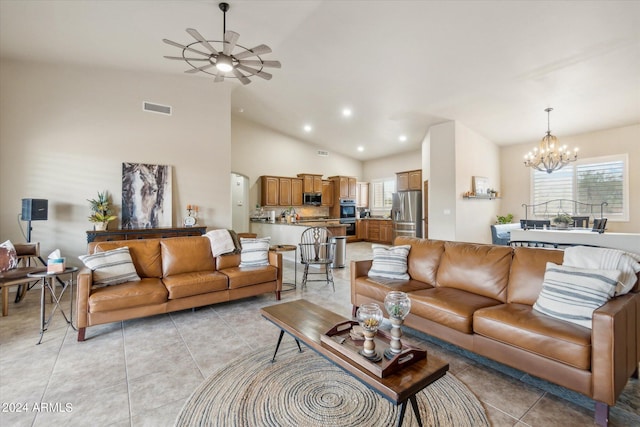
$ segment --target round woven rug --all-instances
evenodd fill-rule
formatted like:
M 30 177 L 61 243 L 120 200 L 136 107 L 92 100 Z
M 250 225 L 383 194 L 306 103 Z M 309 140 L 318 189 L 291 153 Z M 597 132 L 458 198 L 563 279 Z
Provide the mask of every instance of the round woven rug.
M 345 372 L 311 350 L 303 347 L 303 352 L 299 353 L 296 347 L 280 348 L 275 363 L 270 362 L 274 348 L 270 347 L 249 354 L 233 361 L 207 379 L 197 388 L 186 402 L 176 420 L 176 426 L 349 426 L 391 426 L 397 423 L 398 408 Z M 450 373 L 429 386 L 417 395 L 423 426 L 490 426 L 483 408 L 476 397 L 458 380 Z M 407 406 L 403 426 L 417 425 L 411 405 Z

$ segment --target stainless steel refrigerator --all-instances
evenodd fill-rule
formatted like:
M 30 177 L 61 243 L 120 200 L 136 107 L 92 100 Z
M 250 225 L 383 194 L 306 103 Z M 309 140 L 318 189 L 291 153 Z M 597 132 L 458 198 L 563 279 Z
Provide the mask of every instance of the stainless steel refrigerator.
M 393 223 L 393 239 L 398 236 L 422 237 L 422 191 L 402 191 L 404 192 L 393 193 L 391 216 Z

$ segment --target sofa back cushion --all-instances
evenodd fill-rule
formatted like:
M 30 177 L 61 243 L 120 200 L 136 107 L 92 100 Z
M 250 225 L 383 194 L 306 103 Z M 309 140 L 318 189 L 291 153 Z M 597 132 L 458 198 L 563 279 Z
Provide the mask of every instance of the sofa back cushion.
M 526 304 L 532 306 L 536 301 L 542 289 L 547 262 L 551 262 L 555 264 L 561 265 L 563 261 L 563 251 L 555 249 L 536 248 L 526 247 L 516 247 L 514 252 L 507 293 L 507 302 L 512 303 Z
M 452 287 L 494 299 L 506 303 L 506 293 L 512 256 L 512 247 L 455 242 L 444 242 L 444 251 L 438 269 L 436 287 Z
M 207 271 L 216 271 L 215 259 L 212 255 L 210 241 L 207 237 L 199 236 L 192 236 L 188 237 L 177 237 L 160 240 L 162 257 L 163 277 L 180 274 L 187 273 Z
M 160 239 L 142 239 L 140 240 L 112 241 L 106 242 L 97 242 L 89 244 L 89 253 L 92 254 L 96 252 L 103 252 L 127 246 L 137 273 L 142 278 L 162 278 L 162 263 L 160 251 Z
M 436 274 L 444 249 L 444 241 L 423 239 L 412 237 L 396 237 L 394 245 L 411 245 L 407 261 L 408 272 L 412 279 L 417 280 L 435 287 L 436 281 Z

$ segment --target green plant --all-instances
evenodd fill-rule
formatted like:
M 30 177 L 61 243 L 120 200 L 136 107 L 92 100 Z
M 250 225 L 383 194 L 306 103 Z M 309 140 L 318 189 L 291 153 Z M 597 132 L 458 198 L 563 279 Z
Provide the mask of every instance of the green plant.
M 500 224 L 508 224 L 512 222 L 513 218 L 513 214 L 510 213 L 505 216 L 497 216 L 497 223 Z
M 558 224 L 569 224 L 573 222 L 573 218 L 570 215 L 566 214 L 560 214 L 554 218 L 552 219 L 553 223 Z
M 92 214 L 88 218 L 90 222 L 97 223 L 106 223 L 113 220 L 118 217 L 113 214 L 110 204 L 109 196 L 106 190 L 102 192 L 98 192 L 98 197 L 95 199 L 86 199 L 90 203 L 90 207 Z

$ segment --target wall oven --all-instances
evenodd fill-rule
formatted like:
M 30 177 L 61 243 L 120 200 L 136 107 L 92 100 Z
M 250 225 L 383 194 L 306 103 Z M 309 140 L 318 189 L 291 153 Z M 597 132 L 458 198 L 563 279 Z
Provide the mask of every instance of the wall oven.
M 352 236 L 356 235 L 356 201 L 353 199 L 340 199 L 340 223 L 346 226 L 346 236 Z

